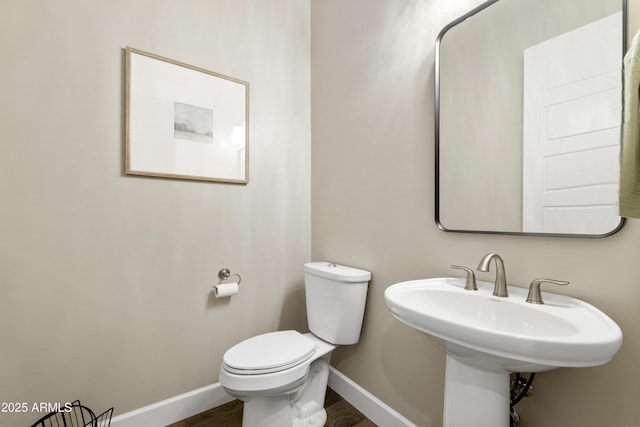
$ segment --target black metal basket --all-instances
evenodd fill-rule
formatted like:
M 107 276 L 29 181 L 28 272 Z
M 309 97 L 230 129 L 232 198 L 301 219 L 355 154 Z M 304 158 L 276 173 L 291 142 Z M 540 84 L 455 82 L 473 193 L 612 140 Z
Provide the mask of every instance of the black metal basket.
M 96 416 L 92 410 L 82 404 L 77 400 L 57 411 L 51 412 L 38 420 L 31 427 L 109 427 L 113 412 L 113 407 L 109 409 L 101 414 Z

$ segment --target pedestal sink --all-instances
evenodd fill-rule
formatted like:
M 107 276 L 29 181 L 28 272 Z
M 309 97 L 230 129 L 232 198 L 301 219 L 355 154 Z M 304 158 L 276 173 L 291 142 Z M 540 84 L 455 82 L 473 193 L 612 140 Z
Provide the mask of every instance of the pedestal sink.
M 527 289 L 509 286 L 509 297 L 501 298 L 492 296 L 494 284 L 478 281 L 478 291 L 464 290 L 465 280 L 456 278 L 434 278 L 397 283 L 385 290 L 385 301 L 393 315 L 402 322 L 429 335 L 432 340 L 446 351 L 444 427 L 509 427 L 509 373 L 514 372 L 539 372 L 561 367 L 585 367 L 603 364 L 609 361 L 622 345 L 622 333 L 617 324 L 598 309 L 587 303 L 571 297 L 543 292 L 545 304 L 539 305 L 526 303 Z

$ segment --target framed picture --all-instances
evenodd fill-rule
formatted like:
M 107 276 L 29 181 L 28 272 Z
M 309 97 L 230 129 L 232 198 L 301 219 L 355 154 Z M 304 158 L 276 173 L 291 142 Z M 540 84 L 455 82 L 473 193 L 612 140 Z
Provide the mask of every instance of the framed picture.
M 248 183 L 249 137 L 249 83 L 200 68 L 128 47 L 126 51 L 126 137 L 125 162 L 126 174 L 171 178 L 244 184 Z

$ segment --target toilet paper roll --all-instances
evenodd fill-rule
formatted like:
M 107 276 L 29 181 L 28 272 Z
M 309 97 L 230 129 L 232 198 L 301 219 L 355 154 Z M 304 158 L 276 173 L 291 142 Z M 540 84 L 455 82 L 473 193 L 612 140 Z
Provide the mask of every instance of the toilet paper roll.
M 220 298 L 229 297 L 238 293 L 239 287 L 237 282 L 228 282 L 230 283 L 225 283 L 214 285 L 214 292 L 216 298 Z

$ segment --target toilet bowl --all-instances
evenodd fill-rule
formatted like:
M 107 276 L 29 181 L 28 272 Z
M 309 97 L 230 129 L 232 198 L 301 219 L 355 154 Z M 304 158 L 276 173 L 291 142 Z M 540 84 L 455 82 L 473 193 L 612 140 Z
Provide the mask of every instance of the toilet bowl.
M 229 394 L 244 401 L 243 427 L 254 426 L 283 426 L 313 425 L 322 426 L 326 420 L 323 404 L 327 384 L 330 352 L 337 346 L 323 341 L 310 333 L 304 334 L 290 330 L 269 333 L 257 336 L 244 341 L 231 348 L 224 357 L 219 380 Z
M 243 427 L 282 427 L 323 426 L 326 421 L 326 413 L 323 407 L 329 373 L 329 362 L 331 353 L 338 345 L 355 344 L 359 340 L 370 273 L 366 271 L 325 262 L 305 263 L 305 285 L 308 323 L 311 332 L 303 334 L 293 330 L 270 332 L 247 339 L 230 348 L 224 355 L 219 378 L 220 383 L 228 394 L 244 401 L 243 418 Z

